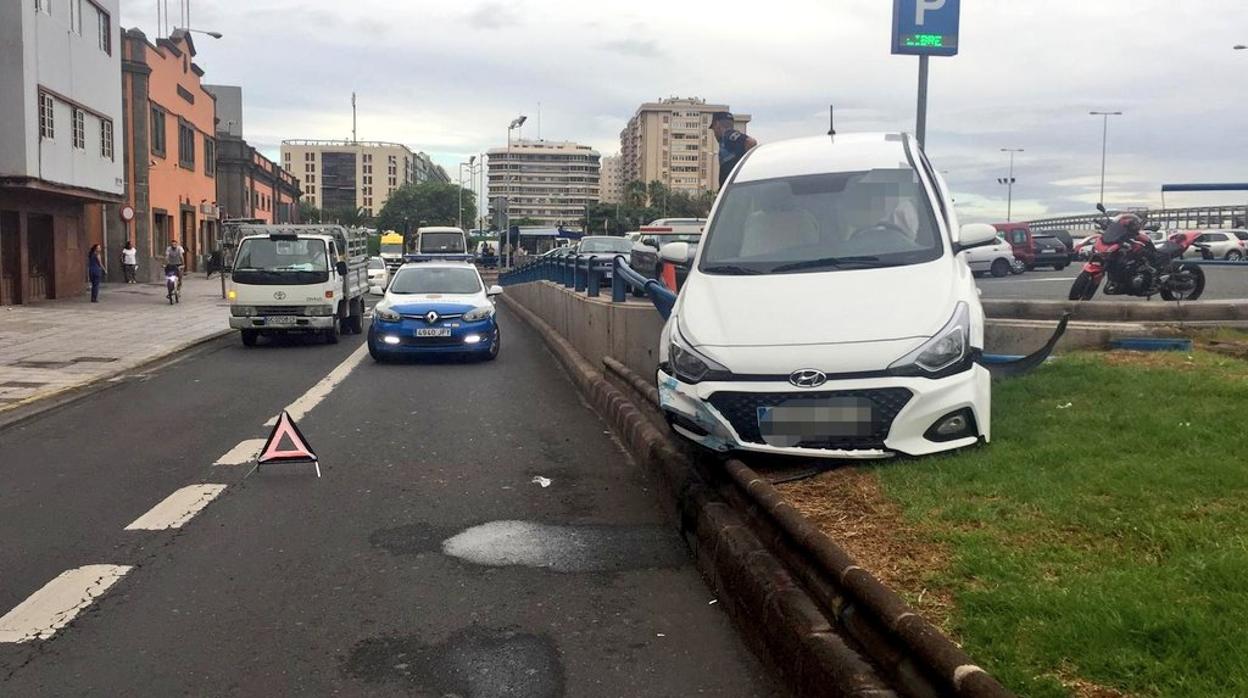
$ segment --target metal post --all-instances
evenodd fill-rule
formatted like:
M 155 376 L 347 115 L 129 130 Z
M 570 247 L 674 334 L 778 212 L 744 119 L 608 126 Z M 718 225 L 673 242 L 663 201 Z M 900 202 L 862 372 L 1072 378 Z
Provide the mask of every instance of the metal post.
M 918 92 L 917 105 L 916 139 L 920 148 L 925 148 L 925 141 L 927 118 L 927 103 L 929 60 L 929 55 L 919 55 L 919 64 Z
M 1100 195 L 1098 201 L 1103 204 L 1104 200 L 1105 178 L 1107 154 L 1107 136 L 1108 114 L 1103 114 L 1103 131 L 1102 154 L 1101 176 L 1100 185 Z
M 574 283 L 573 287 L 574 291 L 581 291 L 585 290 L 586 284 L 585 286 L 584 276 L 581 272 L 581 262 L 580 255 L 578 254 L 574 256 L 573 268 L 574 272 Z
M 460 162 L 459 165 L 459 177 L 458 182 L 459 186 L 458 195 L 458 226 L 462 231 L 463 227 L 463 203 L 462 199 L 463 189 L 463 173 L 464 163 Z
M 588 297 L 598 297 L 600 293 L 601 279 L 599 270 L 597 267 L 595 259 L 591 257 L 587 264 L 587 293 Z
M 619 303 L 626 301 L 626 293 L 625 282 L 620 271 L 620 259 L 619 255 L 612 258 L 612 302 Z

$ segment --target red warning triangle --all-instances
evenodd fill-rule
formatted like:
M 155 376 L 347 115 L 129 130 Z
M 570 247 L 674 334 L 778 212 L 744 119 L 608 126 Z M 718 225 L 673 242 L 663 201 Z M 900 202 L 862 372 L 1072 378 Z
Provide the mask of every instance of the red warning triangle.
M 283 412 L 265 444 L 258 460 L 259 464 L 279 462 L 316 462 L 318 459 L 305 438 L 287 412 Z M 282 445 L 284 438 L 290 442 L 290 448 L 284 448 Z

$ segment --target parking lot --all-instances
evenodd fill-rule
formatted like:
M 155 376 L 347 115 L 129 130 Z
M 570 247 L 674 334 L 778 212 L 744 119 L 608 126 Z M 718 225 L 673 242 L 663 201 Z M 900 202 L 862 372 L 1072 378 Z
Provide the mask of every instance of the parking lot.
M 1072 284 L 1081 269 L 1081 264 L 1075 263 L 1060 271 L 1037 269 L 1020 275 L 998 278 L 983 276 L 976 280 L 983 298 L 1049 300 L 1065 300 Z M 1206 266 L 1207 284 L 1202 300 L 1227 300 L 1248 299 L 1248 263 L 1241 266 Z M 1113 300 L 1142 302 L 1147 299 L 1126 296 L 1113 296 Z M 1098 292 L 1096 299 L 1106 299 L 1104 295 Z

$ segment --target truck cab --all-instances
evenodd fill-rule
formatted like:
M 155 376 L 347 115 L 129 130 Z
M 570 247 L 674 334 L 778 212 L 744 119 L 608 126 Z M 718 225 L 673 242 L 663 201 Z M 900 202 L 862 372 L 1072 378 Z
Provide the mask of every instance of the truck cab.
M 387 231 L 379 238 L 379 255 L 385 263 L 388 270 L 392 275 L 404 263 L 405 247 L 405 241 L 403 235 L 394 231 Z
M 461 229 L 456 227 L 423 227 L 418 229 L 415 236 L 414 249 L 404 257 L 409 262 L 438 261 L 472 261 L 473 255 L 469 250 L 467 234 Z
M 259 337 L 293 333 L 322 335 L 329 343 L 336 343 L 340 333 L 361 333 L 367 287 L 367 232 L 334 225 L 242 225 L 227 298 L 230 306 L 230 328 L 239 329 L 244 346 L 253 346 Z

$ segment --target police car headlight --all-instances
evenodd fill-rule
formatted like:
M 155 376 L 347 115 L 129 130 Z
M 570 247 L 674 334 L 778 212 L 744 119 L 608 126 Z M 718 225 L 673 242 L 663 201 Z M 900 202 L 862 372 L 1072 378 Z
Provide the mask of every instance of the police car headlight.
M 464 314 L 463 319 L 464 322 L 478 322 L 494 316 L 495 310 L 493 306 L 483 306 L 474 309 Z
M 970 308 L 965 302 L 959 302 L 952 317 L 944 328 L 917 349 L 892 364 L 889 369 L 908 372 L 916 369 L 921 373 L 937 373 L 962 361 L 970 350 Z
M 374 316 L 381 320 L 389 322 L 397 322 L 401 320 L 401 316 L 398 312 L 383 304 L 379 304 L 374 309 Z

